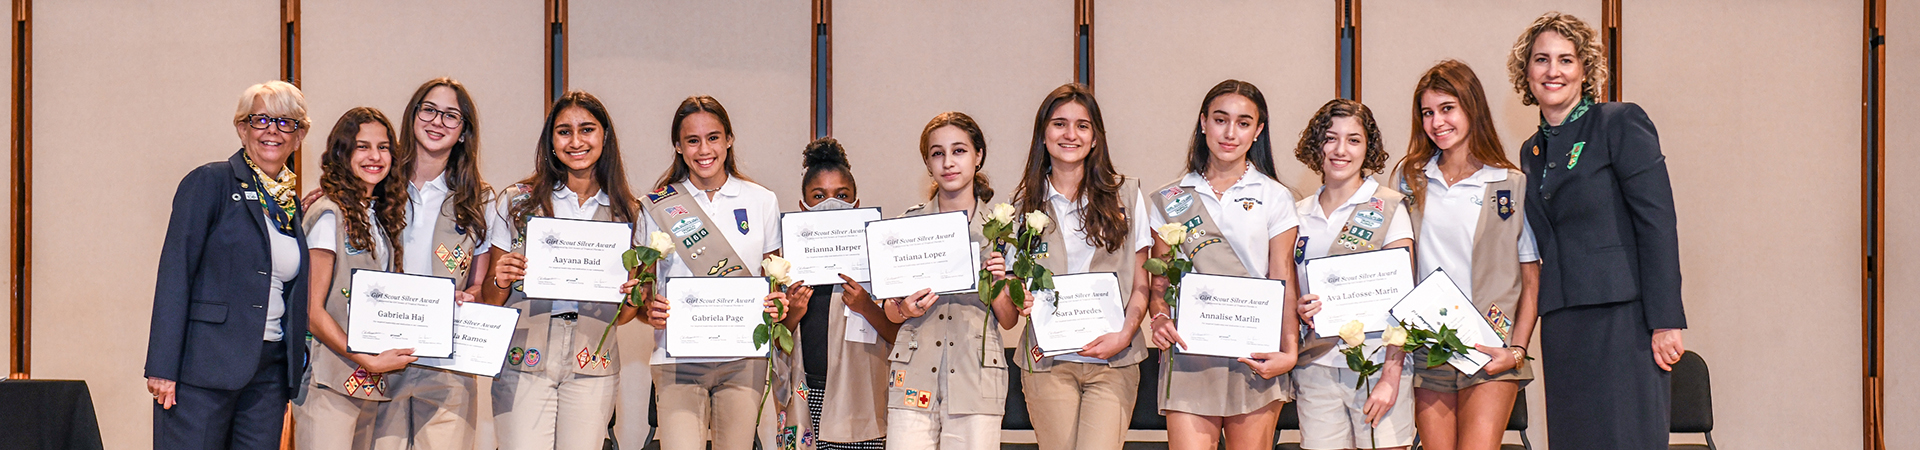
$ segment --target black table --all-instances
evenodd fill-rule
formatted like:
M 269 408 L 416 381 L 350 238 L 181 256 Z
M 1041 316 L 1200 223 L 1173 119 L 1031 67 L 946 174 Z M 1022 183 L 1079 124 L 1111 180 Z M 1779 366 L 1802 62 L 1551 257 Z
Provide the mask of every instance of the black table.
M 26 449 L 37 450 L 66 449 L 94 450 L 103 448 L 97 419 L 89 389 L 83 380 L 0 380 L 0 429 L 6 437 L 0 440 L 0 450 Z

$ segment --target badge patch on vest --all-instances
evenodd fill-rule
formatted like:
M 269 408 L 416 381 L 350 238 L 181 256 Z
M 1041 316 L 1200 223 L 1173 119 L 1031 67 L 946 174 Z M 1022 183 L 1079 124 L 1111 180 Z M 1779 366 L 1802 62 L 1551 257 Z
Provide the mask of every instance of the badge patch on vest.
M 1213 238 L 1202 241 L 1195 245 L 1192 251 L 1188 252 L 1189 259 L 1196 259 L 1195 256 L 1200 251 L 1208 246 L 1219 243 L 1224 241 L 1220 238 Z
M 1049 252 L 1049 246 L 1047 242 L 1040 242 L 1037 247 L 1035 254 L 1035 258 L 1046 258 Z
M 725 276 L 743 269 L 743 267 L 737 264 L 729 265 L 730 260 L 724 258 L 710 268 L 707 274 L 710 276 Z
M 689 214 L 690 213 L 683 205 L 674 205 L 665 209 L 665 212 L 671 217 L 677 217 Z
M 1384 210 L 1384 203 L 1382 199 L 1375 197 L 1369 199 L 1368 203 L 1373 209 L 1380 210 Z
M 1044 358 L 1042 350 L 1038 345 L 1034 345 L 1030 350 L 1030 356 L 1032 363 L 1036 364 Z
M 1576 142 L 1571 149 L 1569 161 L 1566 165 L 1567 169 L 1572 170 L 1576 166 L 1585 142 Z
M 1487 321 L 1499 335 L 1503 341 L 1508 340 L 1513 324 L 1509 317 L 1495 305 L 1489 305 L 1489 308 L 1485 315 Z
M 343 245 L 346 255 L 356 255 L 365 253 L 369 250 L 356 248 L 352 246 L 350 242 L 343 243 Z
M 906 406 L 924 409 L 929 408 L 931 399 L 931 392 L 911 389 L 907 389 L 903 397 L 903 405 Z
M 1498 190 L 1496 193 L 1496 211 L 1502 220 L 1507 220 L 1514 212 L 1512 203 L 1510 190 Z
M 687 217 L 676 222 L 671 226 L 669 231 L 677 237 L 684 238 L 694 234 L 704 228 L 704 222 L 698 217 Z
M 523 349 L 519 347 L 512 347 L 507 354 L 507 358 L 508 364 L 517 366 L 522 364 L 523 360 Z
M 1354 222 L 1362 228 L 1371 229 L 1376 229 L 1384 223 L 1385 218 L 1379 211 L 1369 210 L 1364 210 L 1356 213 L 1354 217 Z
M 586 369 L 590 368 L 597 369 L 604 369 L 610 366 L 610 357 L 602 353 L 599 354 L 591 353 L 589 348 L 583 347 L 581 351 L 576 354 L 576 359 L 577 363 L 581 369 Z
M 539 350 L 534 348 L 528 348 L 525 352 L 525 356 L 524 360 L 527 367 L 536 367 L 541 361 L 541 355 Z
M 678 194 L 678 192 L 671 183 L 657 189 L 647 194 L 648 200 L 653 203 L 657 203 L 661 201 L 672 197 Z
M 1309 236 L 1299 236 L 1294 251 L 1294 261 L 1296 265 L 1302 264 L 1304 262 L 1305 250 L 1309 240 Z
M 467 252 L 465 248 L 456 246 L 450 249 L 444 244 L 439 244 L 434 253 L 443 263 L 450 273 L 459 274 L 466 270 L 471 260 L 471 254 Z
M 1358 227 L 1347 226 L 1343 231 L 1345 235 L 1354 237 L 1363 242 L 1371 241 L 1374 235 L 1373 231 Z
M 750 223 L 748 219 L 747 210 L 742 208 L 733 210 L 733 213 L 738 230 L 743 235 L 749 232 L 750 228 Z
M 343 384 L 349 395 L 384 395 L 385 386 L 383 374 L 373 374 L 361 367 L 355 370 Z
M 1194 203 L 1195 199 L 1191 193 L 1180 194 L 1180 195 L 1173 199 L 1165 206 L 1164 211 L 1168 217 L 1172 217 L 1181 215 L 1190 210 Z
M 890 387 L 901 388 L 905 388 L 905 371 L 893 370 L 891 378 Z
M 1200 216 L 1195 216 L 1187 221 L 1183 224 L 1187 229 L 1187 231 L 1191 232 L 1202 224 L 1204 223 Z
M 1157 193 L 1165 200 L 1170 200 L 1175 196 L 1181 194 L 1183 191 L 1179 186 L 1172 186 L 1161 190 Z

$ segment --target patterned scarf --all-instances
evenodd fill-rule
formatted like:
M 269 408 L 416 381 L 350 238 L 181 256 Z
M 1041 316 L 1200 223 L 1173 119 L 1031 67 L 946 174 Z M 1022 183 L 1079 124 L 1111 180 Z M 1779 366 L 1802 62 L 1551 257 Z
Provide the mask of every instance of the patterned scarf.
M 298 207 L 296 176 L 290 169 L 283 167 L 278 176 L 269 176 L 251 160 L 251 156 L 242 154 L 245 160 L 255 176 L 259 201 L 265 214 L 283 235 L 294 236 L 293 217 L 297 215 Z
M 1583 96 L 1576 106 L 1562 122 L 1558 125 L 1549 124 L 1543 113 L 1539 126 L 1539 130 L 1543 133 L 1553 128 L 1570 124 L 1582 117 L 1596 102 L 1592 96 Z

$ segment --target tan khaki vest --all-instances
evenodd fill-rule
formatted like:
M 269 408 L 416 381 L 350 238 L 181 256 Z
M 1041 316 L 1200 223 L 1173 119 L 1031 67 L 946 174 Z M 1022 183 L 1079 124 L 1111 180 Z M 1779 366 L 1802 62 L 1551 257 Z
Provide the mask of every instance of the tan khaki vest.
M 821 429 L 817 430 L 818 440 L 830 442 L 860 442 L 884 437 L 886 433 L 887 389 L 889 343 L 878 339 L 873 345 L 845 340 L 846 321 L 858 319 L 846 317 L 841 287 L 816 285 L 816 289 L 834 289 L 828 311 L 809 311 L 808 314 L 824 313 L 829 315 L 826 347 L 828 352 L 825 394 L 823 398 Z M 790 424 L 810 413 L 805 402 L 806 389 L 803 346 L 800 342 L 801 334 L 795 333 L 795 347 L 790 360 L 782 361 L 791 375 L 782 380 L 796 397 L 786 408 Z M 798 420 L 799 433 L 803 435 L 811 425 L 805 420 Z
M 1133 249 L 1139 244 L 1132 239 L 1132 232 L 1129 226 L 1128 237 L 1122 244 L 1119 251 L 1109 252 L 1096 248 L 1090 266 L 1091 272 L 1114 272 L 1118 277 L 1123 309 L 1131 294 L 1135 269 L 1143 263 L 1137 260 Z M 1069 264 L 1065 255 L 1065 234 L 1058 225 L 1059 221 L 1055 220 L 1056 225 L 1048 228 L 1042 235 L 1042 244 L 1048 252 L 1039 254 L 1038 262 L 1055 274 L 1067 274 Z M 1030 326 L 1023 326 L 1022 339 L 1014 362 L 1022 368 L 1037 372 L 1048 372 L 1055 361 L 1054 357 L 1035 358 L 1038 353 L 1035 335 Z M 1128 348 L 1108 360 L 1110 367 L 1124 367 L 1139 363 L 1145 359 L 1147 346 L 1144 332 L 1137 332 Z M 1126 211 L 1141 194 L 1138 179 L 1122 178 L 1119 196 L 1126 219 L 1133 220 L 1136 214 L 1147 213 L 1140 211 Z M 1053 249 L 1062 250 L 1058 257 L 1045 257 Z M 1052 216 L 1057 217 L 1070 212 L 1050 210 Z
M 1484 189 L 1482 211 L 1473 237 L 1471 278 L 1473 292 L 1468 293 L 1476 307 L 1503 339 L 1507 339 L 1511 332 L 1521 293 L 1521 281 L 1518 257 L 1518 240 L 1525 226 L 1524 211 L 1526 175 L 1520 171 L 1509 169 L 1507 180 L 1489 183 Z M 1424 205 L 1416 205 L 1409 209 L 1414 234 L 1418 236 L 1421 229 Z M 1396 173 L 1395 184 L 1403 184 Z M 1419 245 L 1416 239 L 1416 252 Z
M 889 357 L 891 362 L 886 402 L 889 408 L 927 411 L 944 402 L 949 414 L 1004 414 L 1007 377 L 1002 336 L 997 321 L 978 293 L 941 295 L 925 315 L 907 320 L 899 331 Z M 980 233 L 985 221 L 984 207 L 989 202 L 980 202 L 971 213 L 969 227 L 971 241 L 985 243 L 985 238 Z M 930 201 L 908 209 L 901 217 L 927 215 L 938 211 Z M 948 386 L 946 391 L 940 390 L 938 370 L 947 369 Z M 981 260 L 985 261 L 990 249 L 980 248 Z
M 388 271 L 392 269 L 393 245 L 375 217 L 368 217 L 375 249 L 355 249 L 348 244 L 347 222 L 339 206 L 332 199 L 323 197 L 307 208 L 303 221 L 303 229 L 311 230 L 322 215 L 329 212 L 334 213 L 339 223 L 333 248 L 338 249 L 335 255 L 332 283 L 328 290 L 325 311 L 344 331 L 348 327 L 351 273 L 357 269 Z M 351 397 L 376 401 L 388 401 L 389 374 L 371 373 L 362 369 L 345 356 L 335 352 L 316 340 L 309 338 L 310 372 L 314 383 Z
M 1328 256 L 1337 256 L 1386 248 L 1386 231 L 1391 227 L 1395 213 L 1403 204 L 1406 197 L 1380 184 L 1368 203 L 1357 205 L 1341 231 L 1330 245 Z M 1342 341 L 1338 336 L 1321 338 L 1307 327 L 1301 327 L 1302 339 L 1298 361 L 1303 365 L 1317 359 L 1336 348 Z M 1384 218 L 1374 227 L 1364 227 L 1362 221 L 1355 220 L 1365 213 L 1377 214 Z
M 592 376 L 616 375 L 620 369 L 618 339 L 609 325 L 617 319 L 620 308 L 619 303 L 579 302 L 572 343 L 573 348 L 563 349 L 548 348 L 553 301 L 528 298 L 523 290 L 523 281 L 515 281 L 504 306 L 519 309 L 520 315 L 505 363 L 506 368 L 526 372 L 542 372 L 551 364 L 568 364 L 574 373 Z M 508 230 L 494 230 L 514 235 L 511 252 L 525 255 L 525 223 L 510 223 Z M 526 201 L 535 195 L 529 185 L 514 185 L 505 192 L 513 194 L 510 204 Z M 597 221 L 611 221 L 611 207 L 600 207 L 591 219 Z M 538 212 L 540 216 L 546 217 L 546 212 Z

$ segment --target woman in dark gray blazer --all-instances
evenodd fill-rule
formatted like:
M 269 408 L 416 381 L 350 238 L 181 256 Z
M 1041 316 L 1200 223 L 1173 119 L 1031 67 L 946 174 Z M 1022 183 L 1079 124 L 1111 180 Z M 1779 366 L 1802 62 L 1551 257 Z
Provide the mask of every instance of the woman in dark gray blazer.
M 275 80 L 250 87 L 242 94 L 233 122 L 243 148 L 224 161 L 209 163 L 190 172 L 178 186 L 159 264 L 145 371 L 148 389 L 156 403 L 153 413 L 154 449 L 278 449 L 288 400 L 294 396 L 305 365 L 307 251 L 298 220 L 301 214 L 289 156 L 301 145 L 309 125 L 304 97 L 295 86 Z
M 1521 166 L 1527 173 L 1530 199 L 1524 207 L 1542 256 L 1539 308 L 1542 319 L 1541 342 L 1550 443 L 1557 449 L 1666 449 L 1668 444 L 1669 372 L 1684 352 L 1681 335 L 1686 323 L 1682 302 L 1676 222 L 1670 179 L 1653 123 L 1637 104 L 1594 102 L 1607 77 L 1604 53 L 1593 29 L 1576 17 L 1552 12 L 1538 18 L 1520 37 L 1509 58 L 1509 77 L 1527 105 L 1539 105 L 1542 119 L 1538 132 L 1522 144 Z

